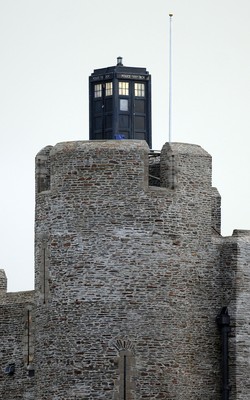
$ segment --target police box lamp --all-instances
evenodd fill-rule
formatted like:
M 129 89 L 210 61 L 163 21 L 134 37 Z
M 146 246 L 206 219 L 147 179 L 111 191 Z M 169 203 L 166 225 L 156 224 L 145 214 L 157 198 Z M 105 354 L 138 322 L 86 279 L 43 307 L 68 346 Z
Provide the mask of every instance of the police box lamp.
M 120 65 L 118 66 L 123 66 L 122 59 L 123 58 L 119 56 L 118 58 L 117 56 L 117 66 Z
M 99 69 L 95 69 L 89 78 L 89 136 L 90 140 L 121 140 L 125 139 L 146 140 L 151 149 L 151 77 L 146 68 L 138 67 L 128 67 L 123 65 L 122 57 L 118 56 L 116 65 Z

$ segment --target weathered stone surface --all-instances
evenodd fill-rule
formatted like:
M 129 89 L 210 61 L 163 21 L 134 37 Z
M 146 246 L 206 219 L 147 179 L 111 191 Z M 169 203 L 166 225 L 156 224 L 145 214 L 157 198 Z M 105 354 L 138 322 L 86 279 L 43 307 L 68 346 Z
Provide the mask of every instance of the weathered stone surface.
M 3 294 L 5 294 L 7 290 L 7 278 L 4 270 L 2 269 L 0 269 L 0 297 Z
M 230 372 L 232 389 L 230 398 L 235 399 L 246 400 L 250 394 L 250 355 L 249 351 L 250 347 L 250 330 L 249 326 L 250 316 L 250 271 L 249 267 L 250 263 L 250 231 L 244 230 L 234 230 L 232 237 L 228 237 L 224 239 L 222 251 L 222 263 L 224 302 L 228 307 L 231 318 L 231 325 L 232 329 L 230 337 Z
M 1 294 L 3 314 L 0 329 L 2 348 L 5 353 L 2 363 L 3 369 L 7 362 L 16 362 L 15 376 L 3 375 L 0 384 L 3 399 L 107 399 L 124 400 L 155 399 L 178 400 L 219 400 L 221 396 L 220 337 L 215 319 L 222 306 L 228 306 L 232 315 L 233 327 L 231 338 L 231 374 L 234 380 L 231 398 L 248 400 L 249 396 L 249 372 L 248 313 L 245 309 L 248 300 L 247 267 L 250 255 L 249 236 L 247 232 L 237 231 L 232 238 L 221 238 L 220 233 L 220 197 L 216 189 L 211 187 L 211 156 L 198 146 L 179 143 L 166 144 L 159 155 L 148 157 L 148 147 L 144 141 L 88 141 L 60 143 L 53 147 L 47 146 L 36 157 L 35 276 L 35 292 L 20 294 Z M 8 341 L 6 333 L 18 326 L 12 341 Z M 35 377 L 27 375 L 27 364 L 30 370 L 35 370 Z M 3 315 L 9 311 L 8 319 Z

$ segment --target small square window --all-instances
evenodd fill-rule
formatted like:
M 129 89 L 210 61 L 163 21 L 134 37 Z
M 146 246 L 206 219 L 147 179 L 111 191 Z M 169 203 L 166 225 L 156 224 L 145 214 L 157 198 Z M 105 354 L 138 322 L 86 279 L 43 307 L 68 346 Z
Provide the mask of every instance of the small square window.
M 120 99 L 120 111 L 128 111 L 128 99 Z
M 129 82 L 119 82 L 119 95 L 123 95 L 128 96 L 129 94 Z
M 144 97 L 145 95 L 145 84 L 143 83 L 135 83 L 134 90 L 136 98 L 137 97 Z
M 102 84 L 95 84 L 94 87 L 94 97 L 97 98 L 102 96 Z

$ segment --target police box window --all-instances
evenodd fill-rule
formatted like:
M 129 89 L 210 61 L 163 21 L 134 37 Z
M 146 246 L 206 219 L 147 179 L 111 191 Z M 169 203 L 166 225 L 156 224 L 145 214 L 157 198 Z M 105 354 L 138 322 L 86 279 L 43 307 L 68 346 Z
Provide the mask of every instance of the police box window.
M 107 82 L 105 88 L 105 96 L 112 96 L 113 92 L 113 89 L 112 82 Z
M 123 95 L 128 96 L 129 94 L 129 82 L 121 82 L 123 81 L 119 82 L 119 95 Z
M 94 97 L 97 98 L 101 97 L 102 95 L 102 84 L 95 84 L 94 87 Z
M 135 83 L 134 86 L 134 93 L 136 97 L 144 97 L 145 95 L 145 84 L 143 83 Z

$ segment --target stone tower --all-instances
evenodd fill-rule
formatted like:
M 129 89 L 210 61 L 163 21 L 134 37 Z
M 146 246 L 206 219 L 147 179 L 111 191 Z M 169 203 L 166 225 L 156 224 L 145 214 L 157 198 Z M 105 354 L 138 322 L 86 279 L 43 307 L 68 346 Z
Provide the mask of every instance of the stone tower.
M 161 153 L 161 187 L 149 187 L 148 146 L 142 141 L 116 141 L 70 142 L 46 148 L 37 155 L 36 187 L 36 326 L 37 330 L 35 356 L 37 387 L 36 396 L 40 399 L 55 398 L 80 399 L 184 399 L 217 398 L 220 389 L 218 332 L 214 321 L 221 299 L 216 277 L 219 269 L 219 252 L 211 234 L 212 219 L 211 157 L 197 145 L 166 144 Z
M 200 146 L 180 143 L 165 144 L 161 152 L 152 154 L 145 141 L 123 140 L 98 141 L 65 142 L 46 147 L 36 156 L 35 275 L 35 291 L 8 293 L 5 273 L 1 269 L 0 314 L 1 358 L 0 397 L 6 400 L 83 399 L 137 400 L 150 399 L 180 400 L 209 399 L 249 400 L 250 357 L 249 348 L 250 231 L 235 230 L 232 237 L 223 238 L 220 234 L 220 197 L 218 191 L 211 187 L 211 157 Z M 216 317 L 225 307 L 231 318 L 227 359 L 229 363 L 229 379 L 226 385 L 221 369 L 221 337 Z

